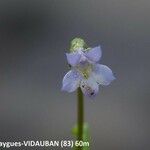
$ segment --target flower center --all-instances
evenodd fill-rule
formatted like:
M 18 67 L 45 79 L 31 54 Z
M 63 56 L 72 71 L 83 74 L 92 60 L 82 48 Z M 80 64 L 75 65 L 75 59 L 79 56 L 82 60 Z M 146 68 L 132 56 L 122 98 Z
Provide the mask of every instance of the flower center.
M 77 67 L 77 69 L 82 76 L 86 79 L 88 79 L 92 71 L 92 65 L 90 64 L 84 64 L 82 67 L 81 65 Z

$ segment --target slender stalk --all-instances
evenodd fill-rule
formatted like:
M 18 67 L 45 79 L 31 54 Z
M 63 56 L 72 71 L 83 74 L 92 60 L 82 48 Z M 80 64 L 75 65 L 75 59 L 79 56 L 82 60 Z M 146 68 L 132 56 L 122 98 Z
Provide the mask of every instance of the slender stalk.
M 83 141 L 83 133 L 84 119 L 84 101 L 83 94 L 80 88 L 78 88 L 77 95 L 78 100 L 77 107 L 78 110 L 76 111 L 78 112 L 77 117 L 77 121 L 78 131 L 77 140 L 79 141 Z M 81 150 L 84 148 L 80 147 L 77 147 L 77 150 Z

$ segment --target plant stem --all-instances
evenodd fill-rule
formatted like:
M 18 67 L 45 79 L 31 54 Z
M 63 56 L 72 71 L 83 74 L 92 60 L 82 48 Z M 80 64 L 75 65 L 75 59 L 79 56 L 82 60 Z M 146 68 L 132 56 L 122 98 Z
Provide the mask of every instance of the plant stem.
M 77 95 L 78 96 L 77 99 L 78 97 L 77 110 L 78 108 L 77 113 L 78 111 L 77 117 L 77 121 L 78 131 L 77 140 L 79 141 L 83 141 L 83 133 L 84 119 L 84 101 L 83 94 L 80 88 L 78 88 Z M 77 150 L 82 150 L 82 147 L 79 146 L 78 148 L 77 146 Z

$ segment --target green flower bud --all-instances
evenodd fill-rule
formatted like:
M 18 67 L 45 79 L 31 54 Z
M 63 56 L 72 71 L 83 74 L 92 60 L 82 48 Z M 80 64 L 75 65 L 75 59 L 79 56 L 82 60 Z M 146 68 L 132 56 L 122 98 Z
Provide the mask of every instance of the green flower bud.
M 75 52 L 79 49 L 86 49 L 87 47 L 87 45 L 83 39 L 79 38 L 74 38 L 71 42 L 70 48 L 70 52 Z

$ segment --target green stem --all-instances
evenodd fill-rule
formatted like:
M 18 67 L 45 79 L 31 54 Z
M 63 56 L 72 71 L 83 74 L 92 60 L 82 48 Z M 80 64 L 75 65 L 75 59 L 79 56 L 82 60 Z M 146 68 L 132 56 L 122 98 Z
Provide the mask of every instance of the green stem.
M 84 119 L 84 101 L 83 94 L 80 88 L 79 87 L 77 93 L 78 98 L 78 102 L 77 106 L 78 104 L 77 108 L 78 110 L 77 123 L 78 129 L 77 140 L 79 141 L 83 141 L 83 133 Z M 77 147 L 77 150 L 82 150 L 82 147 Z

